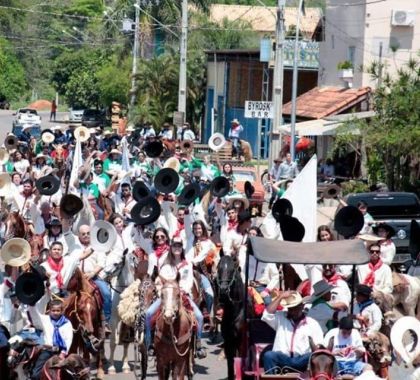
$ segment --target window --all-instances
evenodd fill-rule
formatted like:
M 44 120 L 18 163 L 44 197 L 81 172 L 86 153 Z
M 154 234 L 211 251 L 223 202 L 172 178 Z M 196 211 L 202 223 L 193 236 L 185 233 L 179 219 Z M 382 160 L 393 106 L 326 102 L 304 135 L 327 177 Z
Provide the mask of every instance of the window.
M 347 59 L 353 64 L 353 68 L 355 65 L 355 59 L 356 47 L 354 46 L 349 46 L 348 49 L 348 55 Z

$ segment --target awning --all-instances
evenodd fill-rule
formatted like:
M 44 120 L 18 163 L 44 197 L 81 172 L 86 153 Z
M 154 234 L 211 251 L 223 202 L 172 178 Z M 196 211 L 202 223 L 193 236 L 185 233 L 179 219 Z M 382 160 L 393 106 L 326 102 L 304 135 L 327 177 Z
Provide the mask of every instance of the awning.
M 368 263 L 370 258 L 362 240 L 357 239 L 353 240 L 343 240 L 326 242 L 306 243 L 299 243 L 275 240 L 258 237 L 252 237 L 250 240 L 250 247 L 255 258 L 260 261 L 264 262 L 296 264 L 328 264 L 351 265 L 356 265 Z

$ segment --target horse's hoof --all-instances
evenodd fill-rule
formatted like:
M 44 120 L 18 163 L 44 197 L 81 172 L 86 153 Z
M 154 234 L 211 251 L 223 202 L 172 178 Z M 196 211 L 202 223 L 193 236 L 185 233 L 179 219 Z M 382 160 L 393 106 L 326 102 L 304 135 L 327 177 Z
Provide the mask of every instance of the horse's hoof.
M 103 380 L 105 376 L 104 371 L 102 370 L 98 370 L 96 377 L 96 379 Z
M 131 373 L 131 369 L 129 368 L 123 368 L 123 374 L 130 374 Z
M 109 367 L 107 373 L 108 371 L 108 375 L 114 375 L 116 374 L 116 370 L 114 366 L 110 366 L 112 367 Z

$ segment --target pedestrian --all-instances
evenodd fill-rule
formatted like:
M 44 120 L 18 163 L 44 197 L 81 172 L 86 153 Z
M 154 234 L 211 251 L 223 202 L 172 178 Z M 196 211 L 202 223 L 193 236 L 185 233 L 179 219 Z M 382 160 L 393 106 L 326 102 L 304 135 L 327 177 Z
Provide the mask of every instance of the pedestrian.
M 56 121 L 56 117 L 57 105 L 55 99 L 53 99 L 51 103 L 51 104 L 50 121 L 54 121 L 54 122 Z
M 292 157 L 290 153 L 287 153 L 285 159 L 280 165 L 279 169 L 278 178 L 279 179 L 286 179 L 295 178 L 299 173 L 299 171 L 296 162 L 292 162 Z

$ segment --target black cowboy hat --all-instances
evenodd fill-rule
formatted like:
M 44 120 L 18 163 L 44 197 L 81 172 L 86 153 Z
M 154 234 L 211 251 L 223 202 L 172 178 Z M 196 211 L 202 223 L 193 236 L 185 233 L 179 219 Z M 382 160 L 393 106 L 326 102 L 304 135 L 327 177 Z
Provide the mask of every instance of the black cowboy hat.
M 50 228 L 54 226 L 60 226 L 61 228 L 62 224 L 61 221 L 59 219 L 55 218 L 53 220 L 52 218 L 50 222 L 45 224 L 46 229 L 47 228 Z
M 252 182 L 246 181 L 244 185 L 244 191 L 247 198 L 250 199 L 255 191 L 255 187 L 250 183 Z
M 157 191 L 164 194 L 168 194 L 174 192 L 178 186 L 179 182 L 179 177 L 178 173 L 174 170 L 170 168 L 164 168 L 159 171 L 155 177 L 154 181 L 154 185 Z
M 356 294 L 359 294 L 364 295 L 370 297 L 373 290 L 373 289 L 366 285 L 362 284 L 358 284 L 356 287 Z
M 419 223 L 415 220 L 412 220 L 410 226 L 410 232 L 409 247 L 408 249 L 413 259 L 416 259 L 420 251 L 420 227 Z
M 144 151 L 148 157 L 152 158 L 156 158 L 160 156 L 162 153 L 164 148 L 162 142 L 158 140 L 154 140 L 156 141 L 151 141 L 147 143 L 144 147 Z
M 150 191 L 149 189 L 144 182 L 139 180 L 140 181 L 136 181 L 133 187 L 132 193 L 135 200 L 138 202 L 144 198 L 150 196 Z
M 64 213 L 66 216 L 71 217 L 75 215 L 83 209 L 83 201 L 78 196 L 71 194 L 66 194 L 61 198 L 60 205 L 60 211 Z
M 50 196 L 54 194 L 59 190 L 60 186 L 60 181 L 56 176 L 52 175 L 47 175 L 45 176 L 40 178 L 36 181 L 35 185 L 41 195 L 45 195 Z
M 272 208 L 272 214 L 274 218 L 278 222 L 279 222 L 282 216 L 291 216 L 293 213 L 293 208 L 292 204 L 289 200 L 284 198 L 279 198 L 274 204 Z
M 229 181 L 226 177 L 222 176 L 217 176 L 210 184 L 210 191 L 212 195 L 216 197 L 221 198 L 225 196 L 229 193 L 230 189 L 230 185 Z
M 16 296 L 21 303 L 29 305 L 34 305 L 42 298 L 45 293 L 45 288 L 43 280 L 41 276 L 38 272 L 25 272 L 20 275 L 16 280 L 15 289 Z
M 155 198 L 151 197 L 146 197 L 141 200 L 132 208 L 131 213 L 131 217 L 135 224 L 140 225 L 145 225 L 150 224 L 156 221 L 159 217 L 161 212 L 161 208 L 159 202 Z
M 289 215 L 282 215 L 279 220 L 280 228 L 284 241 L 301 242 L 304 237 L 305 233 L 305 228 L 301 222 L 296 218 Z
M 334 221 L 334 227 L 337 232 L 345 238 L 349 238 L 353 236 L 356 236 L 363 227 L 364 223 L 364 218 L 362 213 L 357 207 L 353 206 L 346 206 L 341 209 L 336 215 Z
M 196 183 L 191 183 L 184 187 L 184 188 L 181 193 L 178 197 L 178 203 L 182 205 L 187 206 L 191 204 L 196 198 L 200 196 L 201 191 L 200 186 Z
M 394 236 L 395 236 L 396 232 L 394 228 L 390 225 L 384 222 L 380 223 L 379 223 L 371 228 L 376 235 L 378 235 L 379 228 L 380 229 L 384 229 L 387 233 L 387 238 L 389 239 Z

